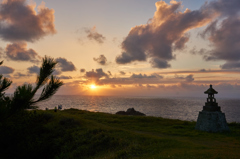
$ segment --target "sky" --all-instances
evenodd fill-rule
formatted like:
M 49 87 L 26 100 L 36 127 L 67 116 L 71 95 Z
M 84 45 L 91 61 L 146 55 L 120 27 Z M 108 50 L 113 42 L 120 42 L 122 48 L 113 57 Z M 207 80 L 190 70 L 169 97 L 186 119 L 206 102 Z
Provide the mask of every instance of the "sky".
M 240 0 L 210 0 L 206 1 L 188 0 L 164 0 L 160 1 L 148 0 L 80 0 L 76 1 L 54 0 L 45 1 L 35 0 L 0 0 L 0 59 L 5 62 L 0 67 L 0 74 L 14 81 L 6 93 L 13 93 L 17 86 L 27 83 L 34 83 L 43 57 L 48 56 L 59 62 L 53 73 L 65 83 L 56 94 L 63 95 L 89 95 L 112 96 L 135 96 L 174 97 L 178 96 L 195 97 L 206 97 L 203 92 L 208 89 L 210 84 L 219 92 L 218 97 L 238 98 L 240 93 Z

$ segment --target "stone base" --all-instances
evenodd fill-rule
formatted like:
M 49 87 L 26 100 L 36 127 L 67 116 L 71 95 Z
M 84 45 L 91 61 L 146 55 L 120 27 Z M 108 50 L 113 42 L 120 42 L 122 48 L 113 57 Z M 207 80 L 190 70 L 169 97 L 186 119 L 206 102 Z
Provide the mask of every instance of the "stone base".
M 205 111 L 201 111 L 198 116 L 197 123 L 195 127 L 195 129 L 203 131 L 212 132 L 217 132 L 230 131 L 226 121 L 225 114 L 219 111 L 211 112 Z

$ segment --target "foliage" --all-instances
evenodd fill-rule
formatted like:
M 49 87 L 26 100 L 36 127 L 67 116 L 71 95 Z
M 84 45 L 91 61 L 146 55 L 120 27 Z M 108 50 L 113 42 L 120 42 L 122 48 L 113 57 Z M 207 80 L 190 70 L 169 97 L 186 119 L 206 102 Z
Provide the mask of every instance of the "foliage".
M 38 74 L 35 86 L 31 84 L 23 84 L 22 86 L 18 86 L 15 91 L 12 97 L 9 97 L 5 95 L 4 91 L 9 88 L 10 84 L 11 86 L 12 81 L 0 75 L 0 111 L 1 111 L 0 115 L 0 120 L 8 117 L 17 112 L 21 111 L 25 109 L 32 109 L 37 108 L 36 103 L 49 99 L 52 95 L 54 95 L 59 88 L 63 85 L 63 84 L 64 83 L 54 76 L 52 74 L 57 63 L 54 59 L 46 56 L 42 59 L 42 65 L 40 69 L 40 73 Z M 41 94 L 39 98 L 35 100 L 34 96 L 36 93 L 42 86 L 43 88 Z M 3 62 L 3 60 L 0 64 L 0 66 Z
M 233 123 L 229 124 L 232 133 L 210 133 L 198 131 L 194 129 L 196 122 L 183 121 L 177 120 L 166 119 L 155 117 L 147 117 L 127 116 L 115 115 L 103 113 L 96 113 L 80 110 L 71 109 L 55 112 L 53 110 L 45 111 L 40 110 L 32 111 L 25 111 L 23 116 L 19 113 L 12 116 L 0 126 L 0 143 L 5 146 L 0 150 L 1 158 L 53 158 L 57 159 L 86 158 L 127 158 L 185 158 L 240 158 L 240 154 L 238 151 L 240 148 L 240 123 Z

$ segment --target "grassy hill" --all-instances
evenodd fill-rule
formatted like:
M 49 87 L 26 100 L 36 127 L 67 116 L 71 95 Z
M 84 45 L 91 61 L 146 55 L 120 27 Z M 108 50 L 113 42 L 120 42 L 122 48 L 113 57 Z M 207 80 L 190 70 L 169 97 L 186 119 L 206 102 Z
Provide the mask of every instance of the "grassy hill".
M 0 124 L 0 142 L 1 146 L 0 153 L 0 158 L 54 158 L 58 159 L 79 158 L 93 158 L 145 158 L 149 159 L 154 158 L 204 158 L 240 158 L 240 124 L 236 123 L 229 124 L 231 131 L 230 133 L 210 133 L 198 131 L 194 129 L 196 122 L 183 121 L 153 117 L 122 116 L 103 113 L 97 113 L 73 109 L 54 112 L 53 110 L 45 111 L 38 110 L 36 111 L 26 111 L 16 115 L 1 123 Z

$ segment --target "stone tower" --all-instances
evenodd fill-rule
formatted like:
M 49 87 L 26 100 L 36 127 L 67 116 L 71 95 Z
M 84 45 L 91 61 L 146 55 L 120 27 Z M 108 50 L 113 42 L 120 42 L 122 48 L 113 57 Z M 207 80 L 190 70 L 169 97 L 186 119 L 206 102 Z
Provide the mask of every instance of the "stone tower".
M 212 132 L 218 132 L 229 131 L 229 129 L 226 121 L 225 114 L 221 112 L 221 109 L 216 102 L 216 100 L 213 95 L 219 93 L 213 89 L 211 84 L 210 87 L 207 91 L 203 92 L 208 95 L 207 101 L 203 107 L 203 110 L 200 112 L 199 113 L 196 126 L 195 125 L 195 129 L 203 131 Z

